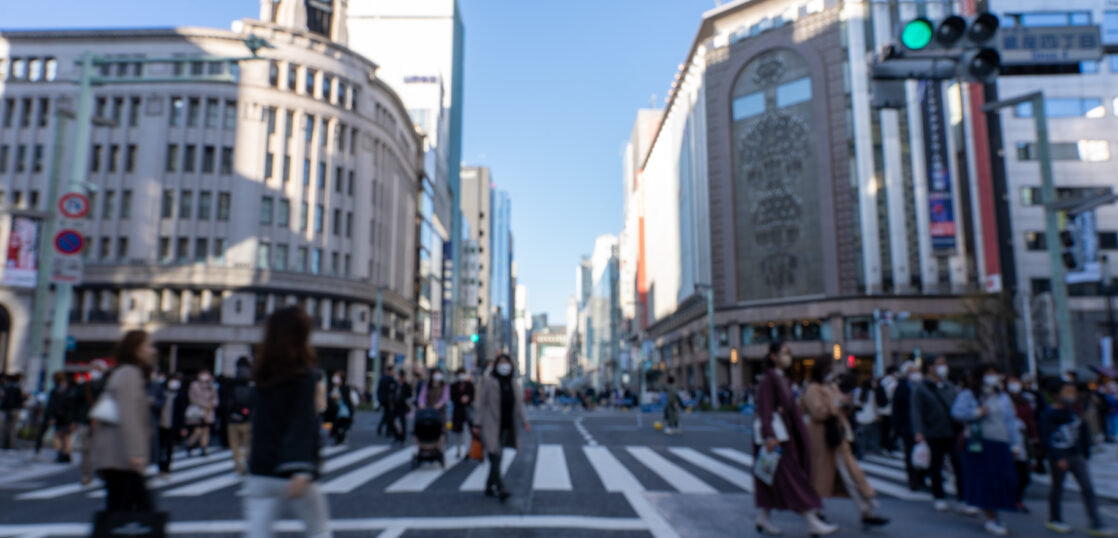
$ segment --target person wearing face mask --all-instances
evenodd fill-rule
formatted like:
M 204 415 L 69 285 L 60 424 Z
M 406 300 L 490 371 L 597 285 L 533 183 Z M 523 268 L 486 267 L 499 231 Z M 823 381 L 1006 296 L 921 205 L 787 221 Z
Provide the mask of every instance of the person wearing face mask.
M 450 389 L 450 400 L 452 404 L 452 430 L 455 434 L 455 441 L 458 455 L 460 458 L 464 437 L 463 432 L 466 424 L 471 422 L 472 405 L 474 400 L 475 389 L 464 368 L 459 368 L 455 373 L 456 379 Z
M 325 420 L 331 424 L 330 434 L 336 445 L 344 444 L 359 402 L 358 396 L 355 390 L 347 384 L 343 371 L 336 371 L 331 378 L 327 390 L 328 398 Z
M 1055 382 L 1052 391 L 1056 398 L 1041 418 L 1040 429 L 1052 471 L 1047 528 L 1055 532 L 1066 534 L 1072 532 L 1072 527 L 1064 522 L 1061 514 L 1064 477 L 1070 472 L 1079 484 L 1081 494 L 1091 527 L 1087 533 L 1093 536 L 1114 536 L 1118 533 L 1104 526 L 1098 511 L 1097 502 L 1086 461 L 1090 458 L 1091 449 L 1087 425 L 1075 408 L 1079 391 L 1074 383 L 1066 381 Z
M 450 401 L 450 387 L 445 381 L 444 373 L 438 369 L 434 368 L 429 371 L 428 377 L 429 381 L 422 386 L 418 395 L 418 409 L 433 409 L 439 412 L 445 425 L 446 420 L 446 409 Z
M 215 422 L 216 416 L 215 410 L 219 404 L 218 396 L 212 375 L 208 370 L 202 370 L 190 385 L 188 391 L 189 405 L 186 411 L 187 424 L 194 429 L 187 442 L 188 454 L 195 447 L 199 447 L 203 456 L 207 454 L 210 438 L 210 432 Z
M 1014 464 L 1013 447 L 1021 447 L 1020 434 L 1016 426 L 1016 410 L 1011 399 L 1001 388 L 1001 376 L 993 364 L 982 364 L 973 369 L 964 389 L 958 395 L 952 406 L 952 418 L 965 424 L 962 459 L 965 476 L 963 484 L 964 498 L 967 504 L 981 509 L 985 515 L 985 531 L 1000 536 L 1008 535 L 1006 527 L 998 520 L 997 510 L 1016 510 L 1017 473 Z
M 804 517 L 809 533 L 816 536 L 828 535 L 837 532 L 838 526 L 823 522 L 817 515 L 822 508 L 822 501 L 812 482 L 812 455 L 809 434 L 785 371 L 792 366 L 792 356 L 787 346 L 780 342 L 770 344 L 765 371 L 756 389 L 756 405 L 753 438 L 755 446 L 755 460 L 760 457 L 762 449 L 769 453 L 779 452 L 780 458 L 773 475 L 771 485 L 754 476 L 754 499 L 758 512 L 755 522 L 757 533 L 779 535 L 782 531 L 772 523 L 770 516 L 771 510 L 790 510 Z
M 485 491 L 486 496 L 497 496 L 502 502 L 511 495 L 505 488 L 501 474 L 503 448 L 519 448 L 520 436 L 517 432 L 517 424 L 522 424 L 526 434 L 532 431 L 525 410 L 521 385 L 515 374 L 515 368 L 511 357 L 506 354 L 500 354 L 496 358 L 492 369 L 489 374 L 483 377 L 478 388 L 477 410 L 473 433 L 480 438 L 489 463 L 489 470 Z
M 925 377 L 912 394 L 911 419 L 915 443 L 927 443 L 931 456 L 928 474 L 931 479 L 935 510 L 943 512 L 949 509 L 943 483 L 943 472 L 945 461 L 949 460 L 954 471 L 957 499 L 961 503 L 959 510 L 969 515 L 977 514 L 978 510 L 963 503 L 963 468 L 956 446 L 957 435 L 962 426 L 951 417 L 950 405 L 957 397 L 957 388 L 948 380 L 949 368 L 944 357 L 924 363 Z
M 1018 511 L 1029 513 L 1028 509 L 1023 502 L 1026 490 L 1031 481 L 1031 462 L 1035 455 L 1039 440 L 1038 430 L 1032 407 L 1024 395 L 1024 385 L 1020 379 L 1014 376 L 1006 379 L 1006 389 L 1014 406 L 1017 419 L 1015 425 L 1020 435 L 1018 439 L 1020 444 L 1014 449 L 1015 463 L 1018 481 L 1015 497 Z
M 177 444 L 186 433 L 185 420 L 185 410 L 187 406 L 187 399 L 182 388 L 181 376 L 172 373 L 167 379 L 163 386 L 164 396 L 164 404 L 159 411 L 158 424 L 159 451 L 157 459 L 161 478 L 167 480 L 171 471 L 174 450 Z
M 905 361 L 900 370 L 904 376 L 898 384 L 892 400 L 893 426 L 896 433 L 902 440 L 903 444 L 905 466 L 909 489 L 915 491 L 925 487 L 926 480 L 925 471 L 915 467 L 912 462 L 912 453 L 916 443 L 913 429 L 911 407 L 913 393 L 923 380 L 919 365 L 912 361 Z

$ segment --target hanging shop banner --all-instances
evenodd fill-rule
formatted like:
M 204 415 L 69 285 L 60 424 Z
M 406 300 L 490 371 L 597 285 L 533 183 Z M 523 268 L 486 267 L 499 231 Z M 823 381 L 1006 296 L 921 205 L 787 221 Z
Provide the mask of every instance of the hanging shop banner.
M 944 105 L 941 85 L 937 82 L 920 81 L 921 106 L 924 120 L 924 148 L 928 182 L 929 228 L 932 249 L 939 251 L 956 250 L 956 221 L 954 215 L 954 207 L 945 124 Z
M 11 220 L 10 234 L 8 242 L 6 262 L 3 273 L 2 284 L 15 287 L 35 288 L 37 283 L 39 239 L 41 220 L 23 216 L 13 216 Z

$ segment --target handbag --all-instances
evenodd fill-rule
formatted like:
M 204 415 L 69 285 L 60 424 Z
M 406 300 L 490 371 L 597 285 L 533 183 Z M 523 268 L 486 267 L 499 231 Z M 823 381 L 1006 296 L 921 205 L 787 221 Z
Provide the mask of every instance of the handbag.
M 781 456 L 781 451 L 779 447 L 776 450 L 771 452 L 766 449 L 762 449 L 757 457 L 752 470 L 756 479 L 769 486 L 773 484 L 776 472 L 778 468 Z
M 88 415 L 90 419 L 101 423 L 116 424 L 120 423 L 120 413 L 118 405 L 115 399 L 106 391 L 102 392 L 95 404 L 90 410 Z
M 467 456 L 469 459 L 473 460 L 482 461 L 484 458 L 484 452 L 482 444 L 478 438 L 474 437 L 471 441 Z
M 205 414 L 205 410 L 200 406 L 194 404 L 190 404 L 185 411 L 185 419 L 188 421 L 200 421 L 204 420 Z
M 830 448 L 838 448 L 842 443 L 844 436 L 837 417 L 832 415 L 827 418 L 823 423 L 824 427 L 824 435 L 825 441 Z
M 774 412 L 772 416 L 772 422 L 771 424 L 776 440 L 782 443 L 790 439 L 786 426 L 779 412 Z M 753 426 L 753 435 L 754 443 L 758 445 L 763 444 L 764 438 L 762 434 L 762 424 L 759 417 L 754 419 Z
M 116 537 L 139 538 L 164 538 L 166 523 L 168 518 L 166 512 L 136 512 L 114 511 L 99 511 L 95 513 L 92 538 L 109 538 Z

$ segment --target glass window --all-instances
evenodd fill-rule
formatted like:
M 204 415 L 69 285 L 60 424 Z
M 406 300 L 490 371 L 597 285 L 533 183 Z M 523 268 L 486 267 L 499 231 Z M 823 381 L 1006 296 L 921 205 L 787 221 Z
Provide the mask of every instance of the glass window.
M 189 260 L 189 238 L 180 238 L 177 240 L 176 255 L 176 261 L 181 263 Z
M 1041 251 L 1046 250 L 1046 236 L 1044 232 L 1025 232 L 1025 241 L 1026 249 L 1030 251 Z
M 39 127 L 47 127 L 48 122 L 50 103 L 49 98 L 39 98 L 39 105 L 37 113 L 37 123 Z M 119 122 L 119 118 L 115 119 Z
M 173 218 L 174 196 L 174 192 L 169 189 L 163 191 L 161 202 L 161 218 Z
M 312 252 L 310 267 L 310 272 L 313 274 L 320 274 L 321 270 L 322 256 L 323 252 L 321 248 L 315 248 Z
M 810 100 L 812 96 L 811 80 L 809 76 L 777 86 L 776 94 L 776 101 L 777 107 L 781 108 L 794 105 Z
M 318 167 L 317 184 L 319 189 L 326 189 L 326 163 L 321 161 L 318 163 Z
M 8 169 L 8 164 L 10 148 L 8 145 L 0 145 L 0 173 L 6 173 Z M 2 199 L 1 195 L 0 199 Z
M 142 102 L 141 98 L 137 97 L 133 97 L 130 99 L 129 118 L 128 123 L 130 127 L 134 127 L 138 126 L 140 109 Z
M 1118 250 L 1118 232 L 1110 231 L 1098 231 L 1099 248 L 1107 250 Z
M 209 220 L 211 216 L 212 196 L 212 192 L 200 192 L 198 200 L 198 218 L 201 220 Z
M 347 194 L 352 196 L 354 192 L 355 172 L 352 170 L 348 171 L 347 186 Z
M 189 173 L 195 171 L 195 165 L 197 158 L 197 147 L 192 144 L 185 145 L 185 150 L 183 156 L 183 171 Z
M 283 158 L 282 171 L 282 180 L 285 184 L 290 179 L 291 171 L 291 157 L 285 154 Z
M 306 231 L 308 227 L 308 215 L 309 207 L 307 202 L 302 202 L 301 206 L 300 215 L 300 225 L 299 229 L 302 231 Z
M 265 110 L 266 121 L 268 134 L 274 134 L 276 131 L 276 111 L 275 107 L 267 107 Z
M 305 80 L 303 92 L 307 95 L 312 96 L 316 96 L 315 88 L 316 74 L 317 74 L 316 70 L 310 69 L 309 68 L 305 70 Z
M 278 208 L 277 225 L 281 227 L 285 227 L 289 226 L 290 212 L 290 201 L 287 199 L 280 199 Z
M 201 111 L 201 101 L 197 98 L 190 98 L 187 103 L 187 123 L 188 127 L 197 127 Z
M 274 170 L 274 154 L 271 152 L 267 152 L 265 158 L 264 175 L 265 179 L 269 179 L 273 178 Z
M 340 267 L 339 266 L 339 252 L 331 252 L 331 275 L 338 275 Z
M 16 106 L 16 102 L 13 98 L 4 99 L 4 107 L 2 125 L 4 127 L 11 127 L 13 122 L 14 114 Z
M 326 117 L 321 120 L 321 125 L 319 133 L 320 143 L 321 147 L 326 147 L 328 138 L 329 128 L 329 121 Z
M 346 212 L 346 228 L 345 235 L 348 239 L 352 237 L 353 221 L 353 212 Z
M 129 145 L 127 149 L 125 164 L 125 172 L 134 172 L 135 168 L 138 151 L 138 147 L 135 145 Z
M 220 221 L 229 221 L 231 199 L 231 194 L 227 192 L 222 192 L 218 194 L 217 220 Z
M 734 99 L 732 106 L 733 120 L 735 121 L 755 116 L 762 113 L 765 108 L 765 98 L 763 92 L 756 92 Z
M 324 206 L 321 204 L 317 204 L 315 210 L 314 223 L 314 227 L 313 231 L 316 233 L 322 233 L 324 226 Z
M 292 138 L 293 134 L 294 124 L 294 113 L 291 111 L 287 111 L 285 118 L 285 137 L 288 139 Z
M 203 76 L 205 67 L 203 61 L 194 61 L 190 63 L 190 72 L 192 76 Z
M 123 261 L 127 258 L 128 254 L 128 237 L 120 237 L 117 241 L 117 256 L 118 260 Z
M 48 57 L 45 62 L 45 79 L 48 81 L 55 81 L 57 74 L 57 60 L 52 57 Z
M 341 193 L 343 186 L 343 170 L 340 166 L 335 168 L 335 175 L 334 173 L 335 182 L 334 189 L 336 193 Z
M 277 244 L 275 250 L 275 254 L 273 262 L 273 269 L 281 271 L 287 270 L 288 246 L 287 244 Z
M 270 196 L 265 196 L 261 198 L 259 219 L 259 223 L 263 225 L 271 225 L 273 220 L 273 214 L 274 212 L 273 207 L 274 199 Z
M 213 245 L 213 256 L 216 262 L 223 262 L 225 255 L 226 240 L 223 238 L 215 238 Z
M 352 155 L 356 153 L 356 145 L 358 137 L 359 132 L 357 128 L 353 128 L 350 136 L 349 143 L 349 153 Z
M 16 150 L 15 165 L 15 171 L 21 173 L 26 171 L 26 146 L 22 144 L 18 145 Z
M 102 147 L 101 145 L 93 145 L 91 153 L 91 163 L 90 168 L 91 172 L 99 172 L 101 167 Z
M 179 204 L 179 219 L 189 219 L 193 218 L 193 208 L 192 210 L 193 194 L 191 191 L 183 191 L 180 193 Z
M 237 106 L 237 102 L 232 100 L 225 100 L 224 119 L 224 125 L 225 129 L 234 129 L 236 126 Z
M 213 174 L 215 167 L 216 153 L 216 149 L 213 145 L 208 145 L 203 147 L 202 166 L 202 173 L 209 174 Z
M 1092 118 L 1100 118 L 1106 115 L 1105 109 L 1100 98 L 1045 98 L 1045 109 L 1048 117 L 1053 118 L 1083 117 Z M 1031 103 L 1019 103 L 1015 108 L 1015 116 L 1021 118 L 1032 118 L 1032 108 Z
M 170 126 L 181 126 L 185 111 L 186 101 L 181 97 L 171 97 L 171 110 L 169 122 Z
M 293 269 L 297 272 L 306 272 L 308 259 L 308 247 L 297 247 L 295 262 Z
M 305 118 L 305 142 L 310 143 L 313 139 L 313 133 L 315 125 L 315 117 L 312 115 L 307 115 Z
M 328 74 L 324 73 L 322 79 L 322 93 L 321 97 L 325 100 L 329 102 L 333 102 L 332 81 L 332 77 Z
M 102 237 L 100 242 L 99 253 L 99 259 L 106 261 L 110 259 L 111 255 L 111 238 L 106 237 Z
M 274 61 L 269 61 L 269 86 L 278 88 L 279 82 L 279 67 L 278 63 Z
M 32 172 L 37 173 L 42 172 L 43 168 L 44 147 L 40 143 L 33 146 L 32 167 Z M 109 171 L 111 172 L 115 171 L 115 160 L 110 161 L 110 167 Z M 112 154 L 114 158 L 119 151 L 119 146 L 113 146 L 114 151 Z
M 132 190 L 123 190 L 121 200 L 120 216 L 122 220 L 130 219 L 132 198 Z
M 219 101 L 216 99 L 206 99 L 205 126 L 208 128 L 216 128 L 217 126 L 219 111 Z
M 166 166 L 165 168 L 166 172 L 176 172 L 177 170 L 179 158 L 179 146 L 174 144 L 167 145 Z
M 195 238 L 194 262 L 205 262 L 209 251 L 208 239 L 204 238 Z
M 1110 156 L 1109 141 L 1105 140 L 1082 140 L 1075 142 L 1050 142 L 1050 155 L 1052 160 L 1075 160 L 1087 162 L 1104 162 L 1109 160 Z M 1028 161 L 1037 160 L 1037 147 L 1035 143 L 1029 142 L 1018 142 L 1017 147 L 1017 160 Z
M 256 268 L 261 269 L 268 269 L 271 256 L 271 244 L 266 242 L 262 242 L 258 244 L 256 263 Z
M 159 237 L 159 260 L 165 263 L 171 261 L 171 243 L 169 237 Z
M 1095 61 L 1083 61 L 1079 63 L 1080 74 L 1093 74 L 1099 72 L 1099 62 Z
M 30 98 L 25 98 L 20 100 L 22 105 L 20 112 L 19 123 L 20 127 L 30 127 L 30 121 L 33 105 L 33 100 Z M 100 117 L 104 114 L 95 114 L 96 117 Z
M 287 66 L 287 89 L 291 91 L 295 91 L 297 83 L 298 72 L 299 66 L 296 64 L 289 63 Z
M 311 162 L 309 158 L 304 160 L 303 175 L 303 185 L 310 185 L 311 166 Z
M 233 173 L 233 146 L 223 146 L 221 154 L 221 166 L 220 173 L 223 175 L 228 175 Z
M 115 199 L 115 191 L 111 190 L 106 190 L 102 202 L 102 218 L 107 219 L 113 218 Z
M 342 218 L 342 213 L 340 209 L 335 209 L 333 216 L 333 234 L 337 236 L 341 236 Z

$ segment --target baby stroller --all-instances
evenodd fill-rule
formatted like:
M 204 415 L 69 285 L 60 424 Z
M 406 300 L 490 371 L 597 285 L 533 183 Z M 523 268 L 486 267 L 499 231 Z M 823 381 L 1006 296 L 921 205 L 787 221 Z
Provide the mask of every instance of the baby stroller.
M 413 469 L 426 462 L 436 462 L 445 468 L 445 458 L 443 447 L 445 422 L 441 414 L 435 409 L 420 409 L 416 414 L 414 429 L 417 447 L 417 452 L 411 461 Z

